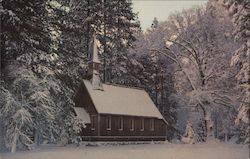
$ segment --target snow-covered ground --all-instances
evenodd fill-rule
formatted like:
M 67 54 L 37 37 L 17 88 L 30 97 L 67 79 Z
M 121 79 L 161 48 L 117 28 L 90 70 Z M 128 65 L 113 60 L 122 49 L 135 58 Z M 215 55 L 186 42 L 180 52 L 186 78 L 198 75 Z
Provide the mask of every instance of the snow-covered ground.
M 133 145 L 107 146 L 89 147 L 64 147 L 42 148 L 27 152 L 18 152 L 14 154 L 4 153 L 6 154 L 1 154 L 0 159 L 249 159 L 249 149 L 247 146 L 230 144 L 221 144 L 197 144 L 193 145 L 169 144 L 155 144 Z

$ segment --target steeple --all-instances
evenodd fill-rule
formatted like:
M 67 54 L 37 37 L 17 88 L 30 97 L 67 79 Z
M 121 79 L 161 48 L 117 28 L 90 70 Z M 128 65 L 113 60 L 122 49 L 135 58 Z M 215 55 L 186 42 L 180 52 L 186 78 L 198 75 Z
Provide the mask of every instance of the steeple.
M 101 62 L 100 61 L 98 56 L 97 43 L 95 32 L 94 32 L 89 45 L 89 57 L 88 68 L 87 75 L 92 83 L 93 89 L 99 90 L 103 90 L 103 88 L 101 80 L 99 74 L 99 67 Z

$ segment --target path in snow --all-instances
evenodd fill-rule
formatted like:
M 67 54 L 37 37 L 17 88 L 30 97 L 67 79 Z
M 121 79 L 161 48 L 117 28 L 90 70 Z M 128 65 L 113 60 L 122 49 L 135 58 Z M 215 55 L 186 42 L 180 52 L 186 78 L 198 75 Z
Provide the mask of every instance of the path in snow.
M 215 144 L 205 144 L 187 145 L 165 144 L 149 144 L 145 145 L 134 145 L 112 146 L 88 147 L 78 147 L 54 148 L 35 150 L 27 152 L 18 152 L 15 154 L 11 154 L 7 153 L 3 154 L 1 159 L 249 159 L 249 150 L 247 146 L 239 145 Z

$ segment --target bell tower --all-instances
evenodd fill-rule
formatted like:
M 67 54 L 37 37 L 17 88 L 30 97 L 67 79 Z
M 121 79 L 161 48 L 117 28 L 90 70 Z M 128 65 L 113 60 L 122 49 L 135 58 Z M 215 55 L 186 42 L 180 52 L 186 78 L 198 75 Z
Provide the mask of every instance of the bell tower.
M 103 90 L 102 82 L 101 81 L 99 71 L 99 67 L 101 63 L 99 59 L 98 54 L 97 43 L 96 36 L 95 32 L 94 32 L 91 39 L 89 46 L 89 58 L 87 74 L 88 80 L 89 78 L 92 84 L 93 88 L 94 89 L 99 90 Z

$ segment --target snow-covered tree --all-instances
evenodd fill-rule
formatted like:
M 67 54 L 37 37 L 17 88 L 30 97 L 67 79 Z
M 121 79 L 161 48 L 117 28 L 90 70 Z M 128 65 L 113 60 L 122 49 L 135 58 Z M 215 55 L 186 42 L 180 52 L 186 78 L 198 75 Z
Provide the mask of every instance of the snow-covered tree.
M 171 124 L 175 122 L 175 108 L 176 104 L 174 101 L 170 101 L 168 98 L 173 91 L 173 81 L 171 72 L 173 68 L 172 66 L 172 62 L 162 55 L 149 51 L 153 48 L 164 48 L 164 34 L 161 33 L 165 30 L 163 26 L 159 25 L 159 27 L 154 30 L 150 30 L 147 32 L 136 32 L 136 40 L 133 44 L 133 48 L 131 48 L 127 51 L 127 55 L 118 60 L 117 59 L 116 70 L 113 77 L 112 82 L 121 84 L 129 86 L 136 86 L 144 88 L 150 95 L 152 99 L 160 111 L 166 118 L 167 121 Z M 177 130 L 174 126 L 171 129 L 171 133 L 168 134 L 168 139 L 171 140 Z
M 90 27 L 95 29 L 98 34 L 100 43 L 102 48 L 104 44 L 102 39 L 104 28 L 106 25 L 107 35 L 106 40 L 111 49 L 110 54 L 119 54 L 121 50 L 129 46 L 133 37 L 133 28 L 139 27 L 134 22 L 136 17 L 131 8 L 131 1 L 101 1 L 87 0 L 83 1 L 75 0 L 60 0 L 44 1 L 16 0 L 10 1 L 4 0 L 0 6 L 1 18 L 1 80 L 4 84 L 3 89 L 6 93 L 0 94 L 0 98 L 5 99 L 6 94 L 11 97 L 12 105 L 11 112 L 6 113 L 5 109 L 9 108 L 9 102 L 5 102 L 1 103 L 1 131 L 0 135 L 7 141 L 0 140 L 2 145 L 6 148 L 15 151 L 16 148 L 28 147 L 43 143 L 65 143 L 65 141 L 60 141 L 65 135 L 69 143 L 74 141 L 85 122 L 75 118 L 73 107 L 74 105 L 73 99 L 74 93 L 79 83 L 79 79 L 83 77 L 85 73 L 87 64 Z M 8 126 L 16 112 L 19 113 L 14 117 L 17 119 L 24 117 L 23 124 L 16 130 L 7 131 L 10 127 Z M 29 103 L 21 107 L 23 101 Z M 115 33 L 119 30 L 119 36 Z M 22 139 L 25 134 L 26 140 Z M 19 124 L 14 122 L 12 125 Z M 106 18 L 103 17 L 105 12 Z
M 186 144 L 195 144 L 198 140 L 197 134 L 195 132 L 193 128 L 191 123 L 188 121 L 187 123 L 185 132 L 182 138 L 181 139 L 182 142 Z
M 242 140 L 245 140 L 245 143 L 249 143 L 250 139 L 250 129 L 249 125 L 250 107 L 249 108 L 250 102 L 250 93 L 249 95 L 250 90 L 249 81 L 250 81 L 250 77 L 249 73 L 250 67 L 249 61 L 250 57 L 250 33 L 249 29 L 250 25 L 249 16 L 250 6 L 250 2 L 246 0 L 234 0 L 236 1 L 231 0 L 219 1 L 215 1 L 217 5 L 221 5 L 225 7 L 228 11 L 229 15 L 235 26 L 234 35 L 235 41 L 240 42 L 241 46 L 237 49 L 232 57 L 231 62 L 231 66 L 237 69 L 236 78 L 238 82 L 237 86 L 240 92 L 239 101 L 240 106 L 238 110 L 238 115 L 236 120 L 236 124 L 243 128 L 241 130 L 246 132 Z
M 213 120 L 211 114 L 216 107 L 223 107 L 227 109 L 233 105 L 234 97 L 231 91 L 234 86 L 233 73 L 230 69 L 229 64 L 230 66 L 229 60 L 234 50 L 236 50 L 237 46 L 230 38 L 230 34 L 233 28 L 229 18 L 220 17 L 222 13 L 221 11 L 208 4 L 207 9 L 198 8 L 190 11 L 194 13 L 188 14 L 184 13 L 177 16 L 178 17 L 171 26 L 176 26 L 176 34 L 171 36 L 167 40 L 166 47 L 167 48 L 159 52 L 164 54 L 176 63 L 177 72 L 176 73 L 176 87 L 178 94 L 187 96 L 187 98 L 182 96 L 183 100 L 188 99 L 188 105 L 193 106 L 203 114 L 203 119 L 205 127 L 205 137 L 209 138 L 214 136 L 214 131 Z M 194 19 L 189 17 L 195 13 L 196 18 Z
M 30 145 L 32 142 L 27 132 L 30 131 L 29 126 L 33 125 L 32 116 L 30 112 L 29 113 L 30 107 L 30 106 L 29 102 L 24 99 L 21 93 L 21 96 L 20 94 L 21 99 L 16 99 L 8 90 L 1 86 L 0 96 L 1 102 L 0 101 L 1 106 L 0 113 L 1 128 L 2 134 L 1 148 L 4 149 L 4 146 L 11 149 L 11 152 L 15 152 L 18 144 L 20 142 L 24 144 L 25 146 L 29 143 Z
M 56 67 L 61 64 L 61 58 L 55 51 L 58 47 L 57 37 L 59 34 L 56 25 L 52 22 L 54 21 L 50 7 L 54 6 L 58 7 L 58 5 L 53 5 L 54 1 L 50 3 L 46 1 L 3 1 L 1 10 L 1 24 L 3 24 L 1 28 L 1 42 L 3 42 L 1 46 L 1 79 L 4 83 L 3 92 L 8 92 L 0 95 L 3 100 L 8 95 L 7 101 L 1 103 L 1 115 L 0 115 L 4 141 L 3 146 L 8 149 L 14 152 L 18 148 L 31 147 L 34 143 L 38 144 L 44 142 L 57 142 L 62 129 L 67 129 L 69 134 L 76 135 L 76 132 L 72 129 L 75 117 L 74 117 L 72 108 L 74 105 L 72 98 L 74 91 L 66 87 L 61 86 L 66 82 L 62 77 L 61 70 Z

